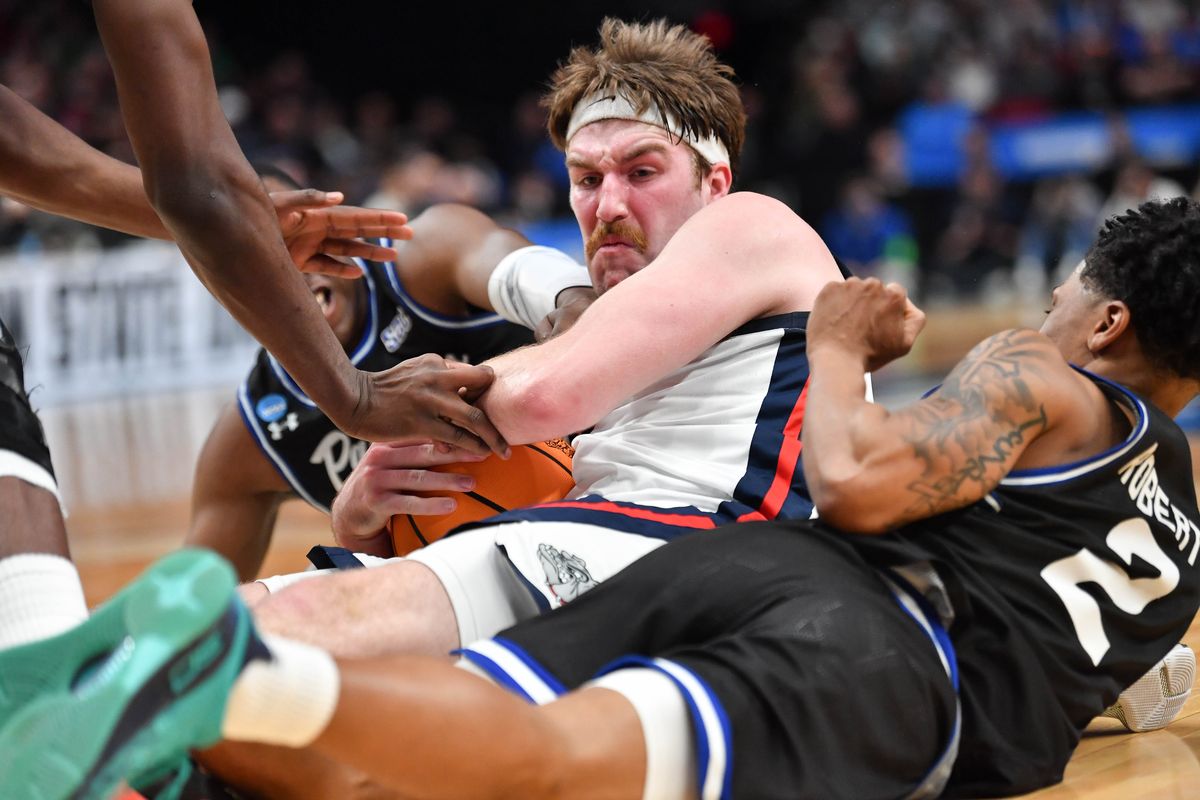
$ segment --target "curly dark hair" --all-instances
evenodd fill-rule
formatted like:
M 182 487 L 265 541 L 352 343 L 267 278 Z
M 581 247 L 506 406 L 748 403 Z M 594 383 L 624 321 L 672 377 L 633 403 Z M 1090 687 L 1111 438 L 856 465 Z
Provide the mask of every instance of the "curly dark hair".
M 583 98 L 600 91 L 627 96 L 640 113 L 653 104 L 676 119 L 687 134 L 703 137 L 714 136 L 726 146 L 735 174 L 744 140 L 746 117 L 732 69 L 718 60 L 708 39 L 680 25 L 671 25 L 663 19 L 639 25 L 607 17 L 600 26 L 600 45 L 595 49 L 577 46 L 551 77 L 549 90 L 541 103 L 549 110 L 548 131 L 558 149 L 566 149 L 566 130 L 575 105 Z
M 1132 325 L 1144 352 L 1152 364 L 1184 378 L 1200 379 L 1200 203 L 1181 197 L 1168 200 L 1145 202 L 1136 209 L 1115 216 L 1106 221 L 1095 243 L 1086 255 L 1081 277 L 1084 286 L 1109 298 L 1122 300 L 1130 308 Z

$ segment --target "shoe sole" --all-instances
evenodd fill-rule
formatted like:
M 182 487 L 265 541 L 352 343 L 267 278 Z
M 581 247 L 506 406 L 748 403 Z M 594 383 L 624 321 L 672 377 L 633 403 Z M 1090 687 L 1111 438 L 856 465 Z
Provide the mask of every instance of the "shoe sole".
M 179 551 L 157 562 L 132 586 L 122 609 L 126 635 L 103 661 L 91 668 L 74 689 L 36 698 L 19 711 L 0 734 L 0 796 L 36 800 L 106 800 L 124 779 L 161 769 L 183 757 L 189 748 L 210 744 L 219 738 L 221 717 L 230 684 L 242 666 L 249 615 L 235 600 L 236 579 L 231 569 L 219 556 L 203 551 Z

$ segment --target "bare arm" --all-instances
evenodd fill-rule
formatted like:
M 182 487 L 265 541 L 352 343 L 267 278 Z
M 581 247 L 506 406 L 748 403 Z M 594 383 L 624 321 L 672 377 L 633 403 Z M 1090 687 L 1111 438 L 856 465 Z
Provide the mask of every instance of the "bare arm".
M 515 231 L 501 227 L 488 216 L 470 207 L 452 204 L 442 204 L 431 207 L 411 221 L 413 239 L 397 244 L 398 257 L 396 262 L 406 288 L 419 302 L 442 313 L 464 314 L 468 303 L 479 308 L 491 309 L 487 288 L 491 273 L 499 262 L 510 253 L 530 244 L 524 236 Z
M 0 88 L 0 165 L 0 192 L 41 210 L 143 237 L 166 239 L 172 238 L 145 197 L 140 170 L 108 156 L 93 148 L 5 87 Z
M 96 0 L 93 5 L 100 34 L 114 70 L 126 128 L 141 167 L 146 194 L 201 280 L 244 327 L 270 350 L 304 389 L 338 420 L 348 419 L 358 401 L 355 372 L 287 256 L 266 192 L 241 152 L 218 103 L 206 41 L 188 0 Z
M 877 280 L 851 281 L 823 292 L 810 319 L 808 354 L 812 372 L 803 427 L 804 476 L 821 518 L 848 532 L 875 533 L 974 503 L 993 489 L 1022 459 L 1039 458 L 1038 448 L 1060 453 L 1087 440 L 1093 430 L 1081 417 L 1094 417 L 1089 406 L 1080 404 L 1087 389 L 1048 339 L 1031 331 L 1005 331 L 981 342 L 962 360 L 933 394 L 893 413 L 864 399 L 864 373 L 908 351 L 923 322 L 923 315 L 910 305 L 899 286 L 883 287 Z
M 490 384 L 491 371 L 481 367 L 448 370 L 440 359 L 407 362 L 381 374 L 355 371 L 292 265 L 269 200 L 241 152 L 219 106 L 205 38 L 188 0 L 93 0 L 97 24 L 115 74 L 127 131 L 141 167 L 147 196 L 202 282 L 246 329 L 268 349 L 339 428 L 360 438 L 412 441 L 443 440 L 479 451 L 505 447 L 489 420 L 457 393 L 464 386 L 472 396 Z
M 770 314 L 807 310 L 824 283 L 841 279 L 831 255 L 814 231 L 783 204 L 761 195 L 739 193 L 714 202 L 685 223 L 654 262 L 601 296 L 569 331 L 542 344 L 506 354 L 490 362 L 498 377 L 481 404 L 509 441 L 523 444 L 587 428 L 630 396 L 697 357 L 745 322 Z
M 224 410 L 209 435 L 197 463 L 193 492 L 191 522 L 185 543 L 190 546 L 210 548 L 230 560 L 242 581 L 254 580 L 260 569 L 273 533 L 279 505 L 290 496 L 290 489 L 252 439 L 234 405 Z
M 138 236 L 168 240 L 173 238 L 147 199 L 140 169 L 99 152 L 8 89 L 0 85 L 0 170 L 0 192 L 40 210 Z M 354 273 L 326 254 L 347 255 L 380 260 L 394 256 L 390 250 L 356 240 L 358 236 L 409 236 L 404 214 L 333 205 L 340 202 L 341 194 L 303 190 L 270 195 L 280 229 L 296 265 L 302 269 L 326 271 L 341 275 Z

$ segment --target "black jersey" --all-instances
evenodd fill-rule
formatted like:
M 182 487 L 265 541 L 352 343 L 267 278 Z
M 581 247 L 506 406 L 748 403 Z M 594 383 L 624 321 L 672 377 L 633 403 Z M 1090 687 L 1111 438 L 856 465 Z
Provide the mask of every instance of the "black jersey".
M 297 495 L 328 514 L 332 499 L 369 445 L 340 432 L 306 395 L 270 353 L 260 349 L 255 365 L 237 393 L 241 417 L 268 458 Z M 431 353 L 475 364 L 533 341 L 532 333 L 491 313 L 480 312 L 464 317 L 446 316 L 419 305 L 405 290 L 394 265 L 359 261 L 368 295 L 367 318 L 357 344 L 348 353 L 354 366 L 367 371 L 383 371 L 410 357 Z
M 876 563 L 931 560 L 946 584 L 958 618 L 950 632 L 958 652 L 964 722 L 962 745 L 948 794 L 954 797 L 1023 792 L 1058 781 L 1085 725 L 1181 640 L 1200 604 L 1197 566 L 1200 532 L 1188 444 L 1182 430 L 1166 415 L 1123 388 L 1089 375 L 1113 402 L 1130 410 L 1136 421 L 1124 442 L 1091 459 L 1053 469 L 1011 472 L 991 494 L 969 507 L 917 523 L 886 537 L 856 537 L 856 547 Z

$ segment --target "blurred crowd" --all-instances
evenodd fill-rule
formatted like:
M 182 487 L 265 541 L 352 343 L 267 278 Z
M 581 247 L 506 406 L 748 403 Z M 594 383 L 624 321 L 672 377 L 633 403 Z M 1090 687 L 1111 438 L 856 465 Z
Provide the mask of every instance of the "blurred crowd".
M 847 0 L 802 4 L 757 2 L 711 3 L 688 18 L 673 15 L 708 34 L 742 79 L 751 126 L 737 186 L 778 196 L 809 220 L 853 271 L 901 280 L 927 301 L 970 299 L 999 302 L 1037 294 L 1079 260 L 1103 218 L 1148 198 L 1196 192 L 1196 162 L 1146 162 L 1120 136 L 1098 169 L 1019 180 L 1004 177 L 991 161 L 987 132 L 991 124 L 1044 119 L 1067 110 L 1093 110 L 1116 116 L 1132 108 L 1200 102 L 1200 2 L 1193 0 Z M 567 216 L 565 170 L 545 135 L 535 85 L 506 104 L 506 117 L 467 126 L 455 98 L 434 94 L 398 100 L 393 92 L 333 93 L 322 85 L 316 55 L 285 51 L 260 69 L 245 73 L 216 30 L 209 30 L 223 105 L 250 160 L 279 164 L 306 185 L 343 189 L 351 201 L 417 213 L 432 203 L 455 200 L 484 209 L 511 225 L 533 232 Z M 85 5 L 75 0 L 0 0 L 0 80 L 95 146 L 119 158 L 130 159 L 109 70 Z M 974 122 L 961 141 L 963 160 L 956 179 L 935 186 L 910 182 L 898 119 L 913 105 L 963 107 Z M 0 208 L 0 247 L 34 249 L 110 243 L 120 237 L 58 221 L 6 200 Z

